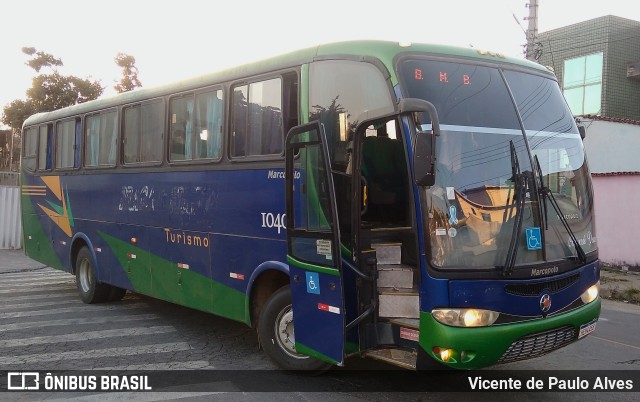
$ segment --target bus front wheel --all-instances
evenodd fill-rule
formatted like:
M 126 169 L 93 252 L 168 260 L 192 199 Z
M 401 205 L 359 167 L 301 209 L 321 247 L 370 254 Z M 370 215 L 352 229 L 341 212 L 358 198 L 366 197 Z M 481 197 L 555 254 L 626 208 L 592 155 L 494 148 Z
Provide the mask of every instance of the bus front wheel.
M 295 349 L 295 337 L 293 323 L 293 314 L 291 302 L 291 291 L 289 286 L 285 286 L 273 293 L 266 303 L 258 322 L 258 335 L 260 343 L 264 351 L 277 365 L 286 370 L 321 372 L 330 368 L 330 364 L 308 356 L 297 353 Z
M 87 247 L 82 247 L 78 253 L 76 260 L 75 270 L 76 278 L 76 283 L 82 302 L 90 304 L 104 302 L 108 300 L 111 289 L 111 285 L 100 283 L 97 281 L 95 269 L 92 257 Z

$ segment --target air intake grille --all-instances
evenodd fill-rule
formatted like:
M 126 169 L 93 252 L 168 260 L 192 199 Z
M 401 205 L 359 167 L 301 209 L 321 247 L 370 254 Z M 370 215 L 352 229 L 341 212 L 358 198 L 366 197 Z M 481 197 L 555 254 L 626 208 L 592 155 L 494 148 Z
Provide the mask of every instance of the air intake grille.
M 579 273 L 565 278 L 553 281 L 530 284 L 509 284 L 505 285 L 505 291 L 510 294 L 522 296 L 536 296 L 546 289 L 551 293 L 556 292 L 568 287 L 579 279 Z
M 514 342 L 501 357 L 498 362 L 505 363 L 537 357 L 558 349 L 576 340 L 578 335 L 576 328 L 572 326 L 564 326 L 555 329 L 525 336 Z

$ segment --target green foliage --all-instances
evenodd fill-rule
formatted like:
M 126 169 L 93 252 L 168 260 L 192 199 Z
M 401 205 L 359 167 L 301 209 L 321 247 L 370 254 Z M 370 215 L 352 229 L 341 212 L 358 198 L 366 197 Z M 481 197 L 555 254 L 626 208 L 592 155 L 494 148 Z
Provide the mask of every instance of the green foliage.
M 37 73 L 44 67 L 63 66 L 61 59 L 57 58 L 50 54 L 42 52 L 37 52 L 35 48 L 31 47 L 23 47 L 22 52 L 30 56 L 36 55 L 32 59 L 25 63 L 27 65 L 34 69 Z
M 35 113 L 35 110 L 31 102 L 18 99 L 11 102 L 11 103 L 4 107 L 4 112 L 0 121 L 4 124 L 12 128 L 16 129 L 20 129 L 23 123 L 30 115 Z
M 99 82 L 95 82 L 73 76 L 64 76 L 57 72 L 50 74 L 43 74 L 39 75 L 34 78 L 32 87 L 27 90 L 27 96 L 36 111 L 50 111 L 95 99 L 102 94 L 103 89 Z
M 138 78 L 138 70 L 135 64 L 135 57 L 122 53 L 118 53 L 114 59 L 117 65 L 122 68 L 122 79 L 113 88 L 119 93 L 127 92 L 143 85 Z
M 53 67 L 63 66 L 62 61 L 48 53 L 36 51 L 34 47 L 23 47 L 21 52 L 32 57 L 26 64 L 38 72 L 45 67 L 54 70 L 49 74 L 41 74 L 33 78 L 32 87 L 26 90 L 27 100 L 15 100 L 3 108 L 2 122 L 14 129 L 19 130 L 28 116 L 35 113 L 51 111 L 98 98 L 104 90 L 99 81 L 92 81 L 74 76 L 61 74 Z

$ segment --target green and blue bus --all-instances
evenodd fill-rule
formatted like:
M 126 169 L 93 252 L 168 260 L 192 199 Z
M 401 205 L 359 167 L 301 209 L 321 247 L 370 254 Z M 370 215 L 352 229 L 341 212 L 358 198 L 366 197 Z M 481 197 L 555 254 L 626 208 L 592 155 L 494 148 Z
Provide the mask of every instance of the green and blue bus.
M 591 182 L 580 133 L 552 73 L 540 65 L 488 52 L 424 44 L 356 41 L 323 45 L 255 63 L 150 89 L 142 89 L 29 117 L 24 124 L 21 187 L 25 253 L 31 258 L 75 275 L 80 298 L 87 303 L 117 301 L 129 290 L 239 321 L 256 329 L 261 347 L 282 369 L 320 371 L 353 355 L 362 355 L 410 368 L 441 366 L 469 369 L 541 356 L 578 340 L 594 331 L 600 312 L 598 256 Z

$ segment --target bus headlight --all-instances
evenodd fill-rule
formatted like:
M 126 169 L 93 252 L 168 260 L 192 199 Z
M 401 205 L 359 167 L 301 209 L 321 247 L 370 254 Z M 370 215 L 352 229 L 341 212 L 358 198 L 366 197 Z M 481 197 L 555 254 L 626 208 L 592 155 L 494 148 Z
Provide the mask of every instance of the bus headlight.
M 479 309 L 435 309 L 431 311 L 433 316 L 440 323 L 451 326 L 464 327 L 480 327 L 492 325 L 499 317 L 499 313 L 494 311 Z
M 584 304 L 587 304 L 593 301 L 598 297 L 599 293 L 600 280 L 598 282 L 590 287 L 581 295 L 581 299 Z

